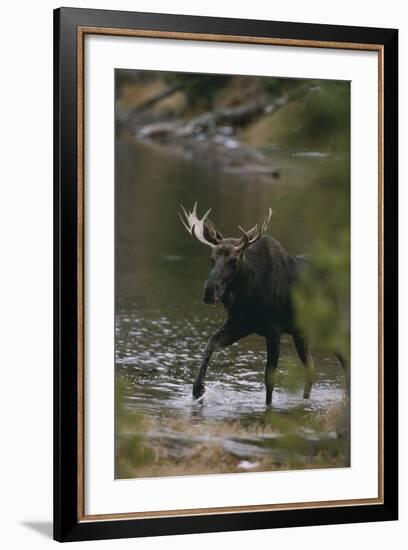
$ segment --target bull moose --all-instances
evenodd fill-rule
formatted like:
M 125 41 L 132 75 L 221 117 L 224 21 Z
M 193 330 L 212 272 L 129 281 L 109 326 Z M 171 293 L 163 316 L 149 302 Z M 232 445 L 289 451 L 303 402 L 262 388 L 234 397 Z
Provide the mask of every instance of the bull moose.
M 240 238 L 225 238 L 209 218 L 210 209 L 199 219 L 195 202 L 192 212 L 187 212 L 183 206 L 179 216 L 186 229 L 196 240 L 210 248 L 212 267 L 204 286 L 204 303 L 213 305 L 222 304 L 227 312 L 227 319 L 223 324 L 210 338 L 206 345 L 202 362 L 193 385 L 193 396 L 198 400 L 204 393 L 204 382 L 208 365 L 214 351 L 219 347 L 228 346 L 251 334 L 257 334 L 266 338 L 267 358 L 265 373 L 266 397 L 266 404 L 271 405 L 275 381 L 275 373 L 279 359 L 281 334 L 291 335 L 299 357 L 305 368 L 304 398 L 309 398 L 312 387 L 315 371 L 315 365 L 309 344 L 296 325 L 294 307 L 292 299 L 292 289 L 302 269 L 307 268 L 308 264 L 303 256 L 290 256 L 276 240 L 264 234 L 273 212 L 270 208 L 265 218 L 247 231 L 239 226 Z M 344 366 L 342 358 L 338 357 Z

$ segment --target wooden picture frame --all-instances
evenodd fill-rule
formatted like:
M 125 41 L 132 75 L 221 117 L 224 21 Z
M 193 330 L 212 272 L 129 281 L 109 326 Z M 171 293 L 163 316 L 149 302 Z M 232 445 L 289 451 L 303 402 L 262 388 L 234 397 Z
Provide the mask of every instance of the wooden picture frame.
M 397 128 L 398 34 L 395 29 L 387 29 L 248 20 L 66 8 L 54 11 L 54 322 L 54 538 L 59 541 L 66 541 L 271 528 L 281 527 L 393 520 L 398 518 L 397 371 L 397 224 L 397 170 L 398 132 Z M 378 60 L 378 197 L 378 223 L 379 278 L 378 301 L 379 322 L 378 379 L 378 496 L 374 498 L 261 505 L 130 513 L 119 513 L 93 516 L 85 513 L 84 440 L 87 434 L 84 428 L 84 310 L 86 303 L 84 296 L 84 234 L 86 227 L 84 216 L 84 165 L 86 158 L 84 147 L 84 38 L 91 34 L 209 42 L 367 51 L 377 52 Z

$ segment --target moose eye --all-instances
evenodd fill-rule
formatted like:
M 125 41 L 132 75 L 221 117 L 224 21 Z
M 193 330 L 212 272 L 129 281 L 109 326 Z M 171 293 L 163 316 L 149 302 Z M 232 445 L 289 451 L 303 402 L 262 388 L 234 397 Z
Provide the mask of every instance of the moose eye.
M 228 265 L 233 268 L 236 268 L 238 265 L 238 258 L 230 258 L 228 261 Z

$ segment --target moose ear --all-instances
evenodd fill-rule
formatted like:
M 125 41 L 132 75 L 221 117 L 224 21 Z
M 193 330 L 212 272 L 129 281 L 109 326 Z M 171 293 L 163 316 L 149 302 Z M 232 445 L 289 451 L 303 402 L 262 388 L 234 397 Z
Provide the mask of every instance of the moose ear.
M 239 249 L 238 254 L 238 259 L 241 260 L 241 259 L 244 255 L 246 250 L 246 247 L 243 247 Z

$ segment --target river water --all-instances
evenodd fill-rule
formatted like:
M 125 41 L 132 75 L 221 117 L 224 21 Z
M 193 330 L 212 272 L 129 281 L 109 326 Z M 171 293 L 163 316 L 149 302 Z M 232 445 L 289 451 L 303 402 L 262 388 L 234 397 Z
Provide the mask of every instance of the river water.
M 139 143 L 122 136 L 117 141 L 116 157 L 115 240 L 116 338 L 115 342 L 116 373 L 128 381 L 127 405 L 153 418 L 187 417 L 201 424 L 242 418 L 247 422 L 265 417 L 264 369 L 266 360 L 265 339 L 251 336 L 215 354 L 208 369 L 205 398 L 196 403 L 192 397 L 192 383 L 200 363 L 206 341 L 221 323 L 225 315 L 221 307 L 206 306 L 202 300 L 203 285 L 210 268 L 208 249 L 190 238 L 177 216 L 180 203 L 190 209 L 197 200 L 200 214 L 212 206 L 212 218 L 224 235 L 239 236 L 237 225 L 249 228 L 264 216 L 269 205 L 274 211 L 268 230 L 291 254 L 307 253 L 326 226 L 335 193 L 326 178 L 344 164 L 341 159 L 311 151 L 266 151 L 281 177 L 241 175 L 224 171 L 219 164 L 184 157 L 167 148 Z M 283 337 L 272 408 L 285 414 L 290 409 L 318 410 L 341 401 L 345 392 L 343 371 L 333 356 L 319 355 L 316 382 L 309 400 L 303 400 L 303 368 L 297 357 L 289 337 Z

